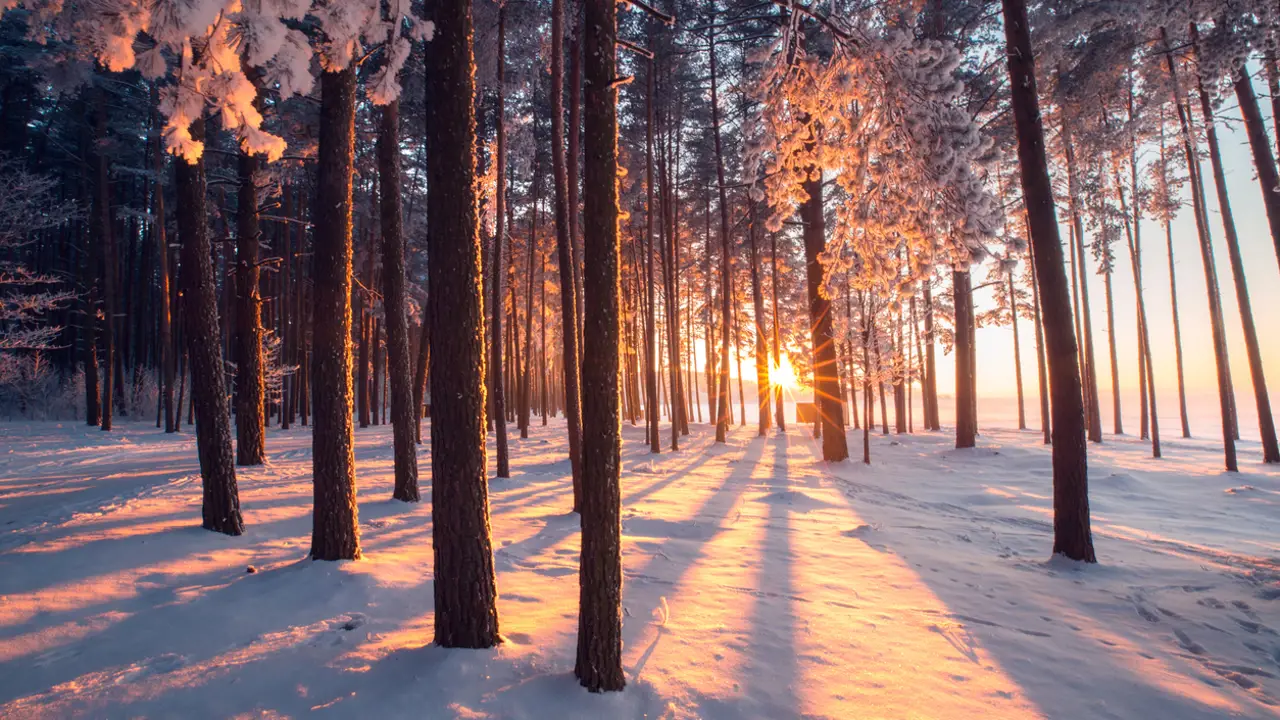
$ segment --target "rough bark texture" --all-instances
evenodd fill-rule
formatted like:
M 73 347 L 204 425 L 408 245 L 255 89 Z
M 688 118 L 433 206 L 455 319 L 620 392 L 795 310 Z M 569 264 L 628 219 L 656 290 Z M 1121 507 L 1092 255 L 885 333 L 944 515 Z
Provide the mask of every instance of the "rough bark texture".
M 356 79 L 354 67 L 322 74 L 317 183 L 313 238 L 313 360 L 312 364 L 313 442 L 313 487 L 314 501 L 311 558 L 318 560 L 354 559 L 360 557 L 353 436 L 352 327 L 352 184 Z
M 1084 410 L 1066 274 L 1044 144 L 1025 0 L 1003 0 L 1008 67 L 1024 197 L 1032 245 L 1036 254 L 1035 271 L 1041 294 L 1051 388 L 1053 398 L 1054 552 L 1079 561 L 1096 562 L 1090 525 Z
M 435 643 L 445 647 L 489 648 L 500 641 L 496 599 L 497 593 L 489 522 L 485 444 L 485 353 L 480 243 L 474 182 L 476 172 L 472 25 L 469 0 L 444 0 L 431 6 L 436 35 L 426 46 L 427 133 L 429 294 L 428 319 L 432 328 L 450 328 L 449 341 L 435 344 L 430 354 L 433 533 L 435 581 L 433 585 Z
M 828 462 L 844 461 L 848 456 L 847 440 L 844 431 L 843 407 L 838 380 L 838 365 L 830 302 L 821 292 L 824 271 L 818 257 L 825 251 L 825 221 L 823 213 L 823 194 L 820 171 L 814 169 L 804 187 L 807 197 L 799 212 L 802 221 L 805 251 L 808 304 L 812 343 L 814 387 L 820 419 L 823 451 L 823 459 Z
M 181 273 L 186 336 L 192 377 L 191 392 L 195 407 L 197 447 L 203 486 L 202 518 L 204 528 L 230 535 L 240 535 L 244 528 L 240 510 L 231 438 L 229 406 L 225 392 L 217 306 L 217 296 L 205 202 L 206 185 L 203 159 L 192 165 L 177 159 L 176 168 L 179 237 L 182 243 Z M 190 128 L 194 140 L 203 140 L 205 122 L 199 118 Z
M 583 686 L 594 692 L 622 690 L 625 684 L 622 662 L 622 576 L 619 472 L 621 439 L 618 386 L 620 347 L 620 308 L 617 169 L 617 136 L 615 72 L 616 5 L 613 0 L 587 0 L 585 21 L 584 232 L 584 267 L 585 337 L 583 373 L 583 490 L 579 628 L 575 674 Z
M 568 185 L 564 140 L 563 101 L 564 90 L 563 73 L 563 0 L 553 0 L 553 18 L 551 64 L 552 122 L 552 149 L 555 219 L 559 280 L 561 291 L 562 362 L 564 403 L 573 486 L 573 510 L 579 511 L 581 503 L 581 439 L 579 371 L 578 322 L 574 275 L 574 255 L 571 240 L 572 216 L 577 210 L 569 202 L 574 196 Z
M 237 226 L 235 359 L 236 367 L 236 460 L 238 465 L 261 465 L 265 459 L 265 398 L 264 363 L 262 346 L 261 301 L 259 290 L 259 242 L 258 195 L 254 177 L 258 170 L 259 158 L 242 150 L 238 158 Z M 247 77 L 256 84 L 259 72 L 246 64 Z M 262 102 L 259 95 L 254 104 L 261 112 Z
M 399 101 L 393 101 L 382 108 L 377 146 L 380 186 L 380 209 L 383 299 L 389 360 L 390 407 L 393 430 L 394 465 L 394 499 L 415 503 L 420 499 L 415 437 L 415 392 L 408 333 L 405 264 L 405 247 L 402 228 L 399 150 Z

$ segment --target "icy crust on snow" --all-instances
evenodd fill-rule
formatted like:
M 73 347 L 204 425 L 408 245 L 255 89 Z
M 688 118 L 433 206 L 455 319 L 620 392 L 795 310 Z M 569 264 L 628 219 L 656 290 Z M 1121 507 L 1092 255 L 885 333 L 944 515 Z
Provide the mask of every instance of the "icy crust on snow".
M 0 425 L 0 717 L 243 717 L 514 718 L 1275 718 L 1280 696 L 1280 473 L 1254 463 L 1235 476 L 1218 472 L 1219 452 L 1210 442 L 1166 441 L 1166 459 L 1153 462 L 1139 442 L 1120 437 L 1090 451 L 1097 567 L 1051 558 L 1050 464 L 1039 434 L 985 429 L 978 449 L 957 451 L 946 433 L 871 438 L 874 465 L 826 465 L 806 429 L 759 439 L 753 427 L 735 429 L 727 446 L 715 447 L 708 429 L 697 425 L 680 452 L 649 456 L 641 428 L 624 427 L 623 523 L 626 692 L 601 696 L 584 692 L 572 678 L 576 633 L 578 540 L 561 424 L 555 422 L 512 444 L 513 479 L 493 481 L 490 493 L 504 645 L 484 652 L 433 647 L 430 505 L 392 502 L 390 428 L 356 433 L 364 560 L 340 563 L 306 561 L 311 502 L 310 439 L 304 428 L 269 433 L 267 466 L 239 469 L 247 534 L 231 539 L 199 529 L 199 485 L 193 440 L 127 422 L 110 434 L 72 424 Z

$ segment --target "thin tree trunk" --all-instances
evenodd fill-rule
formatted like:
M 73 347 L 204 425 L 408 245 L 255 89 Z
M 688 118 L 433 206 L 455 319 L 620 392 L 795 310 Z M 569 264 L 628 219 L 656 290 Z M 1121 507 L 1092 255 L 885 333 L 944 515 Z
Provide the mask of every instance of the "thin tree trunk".
M 1258 105 L 1256 96 L 1246 66 L 1242 65 L 1233 76 L 1233 85 L 1249 140 L 1258 181 L 1262 194 L 1269 227 L 1278 262 L 1280 262 L 1280 193 L 1275 192 L 1280 185 L 1280 176 L 1268 140 L 1266 130 Z M 1273 113 L 1280 108 L 1280 97 L 1272 90 Z M 1271 77 L 1275 78 L 1275 60 L 1273 56 L 1267 59 Z M 1273 122 L 1280 123 L 1280 118 L 1273 117 Z M 1280 133 L 1276 140 L 1280 146 Z
M 496 446 L 496 478 L 510 478 L 503 362 L 503 316 L 504 312 L 503 285 L 505 270 L 503 251 L 507 233 L 505 208 L 507 187 L 506 169 L 505 106 L 505 29 L 506 3 L 499 6 L 497 74 L 497 99 L 495 111 L 497 156 L 495 201 L 496 205 L 496 221 L 492 257 L 492 316 L 489 324 L 491 356 L 490 360 L 492 420 L 495 428 Z
M 772 350 L 774 367 L 780 368 L 780 316 L 778 306 L 778 283 L 779 279 L 777 257 L 777 233 L 773 231 L 770 235 L 771 271 L 772 318 Z M 776 392 L 775 405 L 775 419 L 779 431 L 785 432 L 786 428 L 784 407 L 783 388 L 779 385 Z M 854 409 L 855 414 L 857 409 L 855 404 Z
M 173 348 L 169 256 L 164 199 L 163 173 L 164 159 L 161 143 L 161 128 L 158 109 L 158 90 L 154 84 L 152 88 L 153 124 L 151 142 L 153 178 L 152 182 L 155 246 L 157 269 L 157 312 L 159 324 L 158 352 L 161 369 L 161 403 L 163 407 L 165 433 L 176 432 L 174 397 L 174 387 L 176 371 L 176 360 Z
M 1233 472 L 1238 471 L 1235 443 L 1235 430 L 1232 407 L 1234 403 L 1230 386 L 1230 374 L 1220 297 L 1203 196 L 1203 189 L 1196 152 L 1193 143 L 1189 114 L 1182 104 L 1183 97 L 1169 45 L 1167 31 L 1161 28 L 1161 36 L 1164 47 L 1166 67 L 1171 80 L 1173 100 L 1176 106 L 1183 140 L 1184 154 L 1188 168 L 1195 216 L 1208 298 L 1218 384 L 1224 443 L 1224 463 L 1227 470 Z
M 645 274 L 644 287 L 644 334 L 644 365 L 646 436 L 651 453 L 660 453 L 658 389 L 658 375 L 656 367 L 655 302 L 653 256 L 654 212 L 654 161 L 653 134 L 655 122 L 654 96 L 655 92 L 655 69 L 652 60 L 647 64 L 645 106 L 646 117 L 645 132 L 645 222 L 642 265 Z
M 98 90 L 94 121 L 96 144 L 94 152 L 95 172 L 95 191 L 93 212 L 94 230 L 93 234 L 96 241 L 96 251 L 101 258 L 98 269 L 101 274 L 102 310 L 101 332 L 104 370 L 102 375 L 100 428 L 104 431 L 112 430 L 113 412 L 117 373 L 116 368 L 115 326 L 116 304 L 116 254 L 112 216 L 110 207 L 111 193 L 107 158 L 103 149 L 105 143 L 107 116 L 105 90 Z
M 718 395 L 716 421 L 716 443 L 725 443 L 730 422 L 729 353 L 731 338 L 731 295 L 732 242 L 729 227 L 729 213 L 725 179 L 718 99 L 718 87 L 715 33 L 714 27 L 709 33 L 710 98 L 719 201 L 720 233 L 722 246 L 721 269 L 721 321 L 722 329 L 720 368 L 717 383 Z
M 924 404 L 926 429 L 933 431 L 940 431 L 940 415 L 938 403 L 936 365 L 935 342 L 934 311 L 930 278 L 924 282 L 925 373 L 922 392 Z
M 259 158 L 242 149 L 238 158 L 236 285 L 237 290 L 235 339 L 236 383 L 236 463 L 245 466 L 261 465 L 265 460 L 265 401 L 264 362 L 262 346 L 261 303 L 259 288 L 259 241 L 258 196 L 255 177 L 259 168 Z M 260 72 L 245 62 L 246 74 L 256 90 L 259 84 Z M 254 107 L 261 113 L 263 104 L 260 89 L 254 100 Z
M 954 350 L 956 367 L 955 375 L 956 389 L 956 448 L 970 448 L 976 446 L 976 429 L 974 421 L 973 373 L 971 345 L 973 336 L 970 324 L 973 302 L 969 271 L 955 269 L 952 274 L 955 315 L 955 346 Z
M 1202 79 L 1197 73 L 1196 80 L 1219 207 L 1234 283 L 1235 291 L 1254 391 L 1264 463 L 1280 463 L 1280 448 L 1273 419 L 1257 332 L 1253 316 L 1246 276 L 1235 225 L 1209 96 L 1204 87 Z M 1198 56 L 1198 34 L 1193 24 L 1190 30 L 1193 46 Z
M 217 296 L 206 217 L 206 185 L 203 158 L 192 164 L 180 159 L 175 161 L 178 209 L 178 228 L 182 246 L 181 278 L 183 286 L 183 307 L 186 317 L 183 331 L 186 336 L 192 379 L 191 395 L 198 417 L 196 424 L 197 448 L 203 484 L 202 527 L 236 537 L 243 533 L 232 445 L 228 401 L 224 391 L 223 360 L 218 334 Z M 190 131 L 194 141 L 204 140 L 204 119 L 193 121 Z
M 393 499 L 409 502 L 419 502 L 418 472 L 414 431 L 416 418 L 421 412 L 421 405 L 415 406 L 415 391 L 408 333 L 405 247 L 402 229 L 399 128 L 399 100 L 394 100 L 381 109 L 376 151 L 378 163 L 382 264 L 383 298 L 389 365 L 391 419 L 393 427 L 394 473 Z
M 1074 236 L 1074 252 L 1075 270 L 1079 279 L 1080 321 L 1083 326 L 1083 357 L 1085 401 L 1087 416 L 1088 438 L 1091 442 L 1100 443 L 1102 438 L 1091 315 L 1087 281 L 1088 277 L 1084 248 L 1084 228 L 1082 218 L 1077 206 L 1078 193 L 1075 170 L 1075 160 L 1069 125 L 1064 124 L 1063 133 L 1068 179 L 1068 204 Z
M 564 404 L 573 487 L 573 511 L 581 511 L 581 443 L 578 330 L 580 325 L 577 314 L 575 271 L 575 254 L 572 242 L 576 209 L 576 190 L 569 188 L 564 144 L 563 107 L 563 34 L 564 0 L 553 0 L 552 14 L 551 87 L 552 116 L 551 121 L 555 216 L 561 304 L 562 363 Z M 571 44 L 576 63 L 577 38 Z M 576 119 L 576 112 L 571 112 L 570 117 Z M 573 175 L 576 185 L 576 170 Z
M 1026 430 L 1026 422 L 1022 376 L 1022 366 L 1020 354 L 1020 343 L 1018 325 L 1018 308 L 1014 280 L 1013 270 L 1011 268 L 1008 273 L 1008 288 L 1014 344 L 1015 375 L 1018 410 L 1018 430 Z

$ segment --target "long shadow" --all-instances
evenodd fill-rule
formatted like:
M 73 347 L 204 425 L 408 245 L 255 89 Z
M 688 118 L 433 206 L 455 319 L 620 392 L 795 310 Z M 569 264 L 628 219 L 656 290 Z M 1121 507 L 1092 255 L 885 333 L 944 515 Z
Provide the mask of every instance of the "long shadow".
M 790 711 L 799 714 L 801 709 L 796 687 L 800 680 L 796 657 L 798 650 L 797 618 L 794 610 L 795 576 L 790 505 L 783 495 L 791 490 L 787 453 L 791 439 L 783 433 L 770 440 L 774 448 L 774 470 L 768 482 L 770 488 L 769 509 L 764 536 L 761 543 L 761 564 L 757 586 L 758 593 L 752 618 L 750 648 L 751 666 L 757 670 L 757 677 L 769 677 L 771 682 L 759 684 L 754 690 L 765 693 L 771 709 L 783 713 Z
M 731 471 L 685 522 L 708 530 L 694 540 L 683 533 L 680 537 L 667 537 L 655 549 L 651 549 L 649 559 L 639 566 L 628 568 L 624 562 L 624 575 L 628 581 L 624 586 L 624 606 L 638 609 L 632 616 L 642 618 L 661 604 L 661 599 L 671 592 L 706 553 L 710 544 L 732 524 L 729 519 L 742 494 L 750 485 L 750 477 L 765 447 L 765 442 L 757 438 L 751 441 Z M 633 681 L 640 678 L 646 663 L 663 636 L 661 629 L 630 670 Z M 634 621 L 624 626 L 624 641 L 627 646 L 637 645 L 646 632 L 648 623 Z
M 572 513 L 544 515 L 545 524 L 542 529 L 525 539 L 498 548 L 498 555 L 514 560 L 522 560 L 534 557 L 563 541 L 580 529 L 579 517 Z M 630 505 L 661 490 L 682 479 L 705 463 L 708 458 L 704 455 L 699 455 L 675 470 L 665 473 L 666 477 L 654 479 L 647 485 L 623 495 L 622 504 L 624 509 Z M 625 488 L 635 476 L 634 473 L 624 475 L 622 479 Z
M 1117 585 L 1134 590 L 1168 578 L 1175 582 L 1188 576 L 1181 571 L 1164 576 L 1150 568 L 1131 569 L 1121 565 L 1086 566 L 1070 562 L 1025 560 L 1007 554 L 1008 548 L 987 548 L 981 534 L 1000 517 L 948 504 L 923 501 L 869 484 L 865 486 L 853 481 L 854 491 L 839 493 L 855 515 L 882 528 L 876 535 L 877 549 L 896 555 L 963 626 L 965 633 L 1048 718 L 1131 717 L 1212 720 L 1224 717 L 1275 718 L 1274 699 L 1265 694 L 1235 693 L 1229 678 L 1215 678 L 1209 658 L 1199 658 L 1188 642 L 1170 652 L 1172 624 L 1183 619 L 1176 613 L 1152 613 L 1135 600 L 1135 615 L 1145 622 L 1127 624 L 1106 606 L 1115 604 Z M 1051 526 L 1040 520 L 1017 524 L 1016 530 L 1028 544 L 1046 551 L 1051 545 Z M 949 550 L 932 549 L 929 535 L 947 535 L 947 527 L 967 517 L 973 522 L 968 535 Z M 1138 657 L 1157 663 L 1161 654 L 1179 656 L 1163 671 L 1140 673 Z M 1036 627 L 1016 627 L 1017 618 L 1001 612 L 1002 607 L 1016 608 L 1017 616 L 1040 619 Z M 1236 709 L 1215 706 L 1193 695 L 1215 693 L 1217 700 L 1236 703 Z M 1027 574 L 1032 574 L 1035 592 L 1025 592 Z M 1096 590 L 1098 599 L 1079 595 L 1083 589 Z M 1178 592 L 1194 592 L 1201 588 L 1179 585 Z M 836 476 L 835 481 L 848 489 L 849 481 Z M 1128 575 L 1126 584 L 1117 583 L 1117 574 Z M 972 648 L 956 648 L 973 659 Z M 1002 528 L 1009 543 L 1012 528 Z M 1259 684 L 1246 677 L 1243 686 Z M 1050 459 L 1046 451 L 1042 459 L 1047 467 Z

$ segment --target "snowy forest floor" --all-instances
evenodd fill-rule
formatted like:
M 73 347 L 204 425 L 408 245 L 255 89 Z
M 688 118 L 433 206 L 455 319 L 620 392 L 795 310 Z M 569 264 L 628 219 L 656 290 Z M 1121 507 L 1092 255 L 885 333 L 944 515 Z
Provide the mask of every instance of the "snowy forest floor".
M 247 534 L 233 539 L 199 529 L 200 484 L 192 435 L 166 436 L 148 425 L 124 423 L 110 434 L 68 423 L 0 424 L 0 717 L 723 718 L 1275 718 L 1280 710 L 1280 474 L 1257 463 L 1257 444 L 1242 444 L 1243 473 L 1227 475 L 1212 441 L 1167 440 L 1164 460 L 1152 461 L 1137 439 L 1116 437 L 1089 449 L 1097 567 L 1051 559 L 1051 470 L 1039 433 L 985 429 L 977 450 L 955 451 L 948 433 L 872 437 L 873 464 L 825 465 L 807 428 L 757 439 L 753 428 L 737 428 L 723 447 L 699 424 L 678 453 L 649 456 L 641 428 L 624 427 L 623 523 L 626 692 L 592 697 L 572 677 L 576 630 L 578 542 L 560 422 L 511 442 L 513 478 L 492 481 L 490 498 L 504 646 L 484 652 L 432 647 L 431 505 L 392 502 L 390 427 L 356 431 L 363 560 L 343 564 L 306 561 L 310 529 L 310 440 L 306 428 L 268 434 L 268 465 L 239 472 Z M 429 497 L 429 449 L 421 447 L 425 497 Z M 860 457 L 861 434 L 850 432 L 850 448 Z

